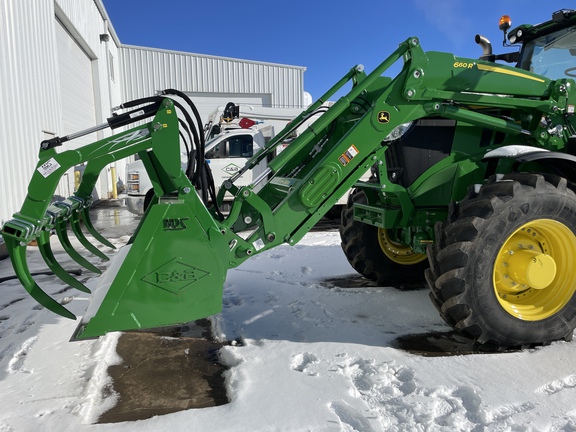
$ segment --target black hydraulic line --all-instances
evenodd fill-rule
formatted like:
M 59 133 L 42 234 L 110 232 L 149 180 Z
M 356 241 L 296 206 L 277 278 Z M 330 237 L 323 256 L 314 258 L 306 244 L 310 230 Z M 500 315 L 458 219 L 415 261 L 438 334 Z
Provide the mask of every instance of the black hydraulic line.
M 217 198 L 216 191 L 214 183 L 214 181 L 211 169 L 208 168 L 206 171 L 208 177 L 209 187 L 209 193 L 212 204 L 217 215 L 220 221 L 224 221 L 224 216 L 221 212 L 217 202 Z
M 183 135 L 182 131 L 179 131 L 179 134 L 182 139 L 183 142 L 186 149 L 186 153 L 188 158 L 190 157 L 190 153 L 191 149 L 190 145 L 191 143 L 193 145 L 193 138 L 187 124 L 179 118 L 178 121 L 179 121 L 179 125 L 187 132 L 188 136 L 188 139 Z M 189 141 L 187 140 L 189 139 L 190 140 L 190 144 Z
M 198 111 L 195 105 L 189 97 L 189 96 L 182 92 L 178 90 L 174 89 L 167 89 L 162 92 L 165 94 L 172 94 L 181 97 L 191 108 L 195 118 L 199 129 L 200 129 L 202 125 L 202 121 Z M 204 166 L 205 140 L 204 134 L 200 134 L 199 146 L 198 150 L 199 150 L 197 157 L 198 157 L 198 166 Z
M 215 187 L 213 178 L 210 167 L 206 162 L 205 155 L 205 138 L 204 134 L 199 134 L 199 143 L 195 157 L 197 162 L 197 168 L 193 178 L 193 184 L 201 189 L 201 195 L 204 203 L 208 205 L 208 199 L 212 189 L 215 196 Z M 193 133 L 196 133 L 202 124 L 201 116 L 195 105 L 188 95 L 176 89 L 167 89 L 161 92 L 162 94 L 178 96 L 184 100 L 191 109 L 195 117 L 196 123 L 191 120 L 186 110 L 181 108 L 191 126 Z M 212 199 L 212 203 L 219 215 L 221 215 L 216 199 Z
M 151 96 L 149 97 L 141 98 L 130 101 L 125 102 L 118 106 L 112 109 L 115 111 L 121 109 L 132 108 L 136 106 L 145 104 L 149 103 L 160 102 L 164 99 L 163 98 L 159 96 Z
M 171 99 L 173 103 L 182 113 L 185 118 L 185 121 L 179 118 L 179 123 L 182 129 L 186 131 L 190 140 L 190 144 L 186 139 L 180 130 L 179 134 L 185 144 L 188 163 L 186 174 L 195 187 L 201 191 L 201 196 L 204 203 L 208 204 L 209 196 L 215 195 L 214 181 L 210 168 L 206 162 L 204 155 L 205 151 L 205 139 L 204 134 L 199 133 L 199 129 L 202 124 L 201 118 L 196 107 L 188 95 L 180 91 L 173 89 L 165 89 L 157 96 L 142 98 L 124 103 L 114 109 L 124 109 L 136 107 L 143 104 L 150 104 L 154 107 L 157 103 L 156 112 L 163 98 L 162 95 L 174 95 L 179 97 L 184 100 L 189 107 L 193 114 L 193 118 L 188 111 L 178 100 Z M 113 117 L 114 123 L 122 126 L 121 121 L 126 121 L 127 117 L 140 114 L 140 110 L 152 111 L 146 106 L 127 113 L 117 115 Z M 219 215 L 221 214 L 214 198 L 213 203 Z
M 145 98 L 134 101 L 130 101 L 120 106 L 123 108 L 129 108 L 146 103 L 149 104 L 142 107 L 140 107 L 128 112 L 120 114 L 115 114 L 111 117 L 107 119 L 109 125 L 111 129 L 115 129 L 155 115 L 159 108 L 163 98 L 157 97 L 152 97 L 150 98 Z
M 191 117 L 189 113 L 184 107 L 184 106 L 177 101 L 173 100 L 176 107 L 178 107 L 183 114 L 190 127 L 190 130 L 193 136 L 193 140 L 196 144 L 196 148 L 199 149 L 202 147 L 198 144 L 201 143 L 201 138 L 203 138 L 203 134 L 198 134 L 198 130 Z M 192 183 L 196 183 L 197 179 L 191 179 Z
M 200 190 L 201 194 L 202 200 L 205 204 L 208 204 L 209 193 L 208 190 L 208 178 L 207 171 L 204 166 L 204 168 L 201 172 L 201 183 L 202 185 Z
M 193 165 L 191 162 L 191 155 L 194 153 L 191 149 L 190 145 L 194 140 L 199 141 L 199 134 L 193 132 L 196 130 L 192 122 L 192 118 L 188 115 L 184 107 L 178 102 L 173 100 L 174 104 L 183 112 L 188 124 L 179 118 L 179 125 L 187 132 L 190 142 L 189 142 L 180 131 L 180 135 L 184 143 L 186 150 L 188 162 L 187 176 L 192 182 L 192 175 L 189 174 L 195 172 Z M 162 101 L 164 97 L 158 96 L 142 98 L 121 104 L 117 109 L 122 109 L 134 107 L 146 103 L 158 103 Z M 188 125 L 189 123 L 192 127 L 192 131 Z
M 41 150 L 47 150 L 61 145 L 65 142 L 73 140 L 82 136 L 108 128 L 113 129 L 124 126 L 155 115 L 159 108 L 162 98 L 156 96 L 139 99 L 125 103 L 115 109 L 131 108 L 138 105 L 149 104 L 145 106 L 122 114 L 115 114 L 108 118 L 106 123 L 101 124 L 63 137 L 58 136 L 41 142 Z

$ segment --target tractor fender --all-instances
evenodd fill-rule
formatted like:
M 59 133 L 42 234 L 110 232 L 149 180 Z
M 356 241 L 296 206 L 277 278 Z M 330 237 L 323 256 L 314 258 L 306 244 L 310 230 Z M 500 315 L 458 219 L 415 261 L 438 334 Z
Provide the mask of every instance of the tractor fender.
M 515 166 L 525 163 L 539 161 L 546 169 L 571 181 L 576 181 L 576 156 L 567 153 L 550 151 L 545 149 L 537 149 L 531 146 L 517 145 L 511 145 L 495 149 L 487 152 L 482 161 L 487 162 L 494 161 L 495 163 L 489 165 L 488 171 L 495 170 L 497 161 L 501 159 L 511 159 L 515 161 Z M 494 173 L 486 173 L 490 175 Z

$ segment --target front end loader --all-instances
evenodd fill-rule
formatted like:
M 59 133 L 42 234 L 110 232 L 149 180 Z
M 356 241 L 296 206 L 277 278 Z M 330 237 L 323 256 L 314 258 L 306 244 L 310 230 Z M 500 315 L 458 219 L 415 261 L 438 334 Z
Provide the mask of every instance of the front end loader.
M 217 195 L 205 157 L 201 123 L 193 103 L 178 91 L 168 90 L 157 96 L 127 103 L 100 128 L 130 127 L 114 135 L 77 149 L 57 152 L 59 145 L 72 136 L 42 142 L 38 162 L 22 209 L 1 228 L 12 262 L 23 287 L 43 306 L 67 318 L 76 318 L 65 307 L 48 296 L 32 278 L 26 262 L 26 245 L 35 239 L 49 268 L 74 289 L 88 290 L 57 263 L 50 247 L 50 232 L 55 231 L 69 256 L 91 271 L 99 270 L 73 249 L 67 235 L 68 224 L 89 253 L 102 254 L 83 235 L 81 224 L 100 242 L 112 246 L 94 230 L 89 218 L 90 197 L 99 171 L 111 162 L 138 153 L 154 186 L 154 196 L 129 243 L 121 249 L 103 277 L 73 338 L 95 338 L 110 331 L 144 329 L 187 322 L 220 312 L 227 270 L 262 252 L 282 244 L 295 245 L 350 188 L 355 188 L 342 217 L 341 237 L 344 252 L 355 270 L 381 284 L 402 285 L 420 280 L 425 271 L 433 303 L 448 324 L 476 341 L 499 349 L 570 338 L 576 325 L 576 278 L 570 270 L 576 251 L 576 196 L 573 191 L 576 172 L 574 113 L 576 90 L 569 66 L 558 77 L 535 73 L 529 60 L 552 48 L 571 56 L 575 47 L 576 12 L 560 11 L 549 22 L 509 32 L 522 44 L 519 56 L 509 55 L 503 60 L 516 60 L 524 69 L 496 63 L 484 38 L 478 38 L 485 46 L 483 59 L 470 59 L 439 52 L 424 52 L 417 37 L 409 38 L 369 74 L 358 64 L 248 161 L 240 171 L 222 184 Z M 50 202 L 60 177 L 72 166 L 85 162 L 87 166 L 77 193 L 62 201 Z M 247 187 L 234 184 L 241 176 L 271 157 L 286 137 L 313 115 L 319 117 L 268 164 L 268 168 Z M 323 104 L 349 83 L 352 89 L 329 108 Z M 393 78 L 383 75 L 395 62 L 404 62 L 400 73 Z M 235 198 L 226 216 L 219 209 L 227 193 Z M 183 170 L 179 156 L 182 143 L 188 148 L 188 166 Z M 358 181 L 368 171 L 373 172 L 369 182 Z

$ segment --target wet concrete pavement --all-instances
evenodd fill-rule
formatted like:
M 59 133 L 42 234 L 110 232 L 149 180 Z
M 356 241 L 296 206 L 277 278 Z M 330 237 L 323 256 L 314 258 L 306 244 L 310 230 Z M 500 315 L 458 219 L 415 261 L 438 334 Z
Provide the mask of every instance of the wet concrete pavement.
M 224 345 L 213 341 L 208 337 L 195 337 L 153 333 L 138 333 L 130 332 L 121 334 L 117 347 L 117 354 L 123 359 L 121 364 L 109 367 L 108 372 L 113 381 L 113 390 L 120 395 L 118 403 L 100 417 L 98 423 L 107 423 L 139 420 L 188 409 L 210 407 L 228 403 L 223 375 L 225 368 L 219 363 L 218 350 Z M 209 332 L 208 323 L 196 325 Z
M 209 320 L 201 320 L 182 327 L 164 328 L 154 332 L 125 332 L 120 336 L 116 350 L 122 360 L 121 364 L 109 367 L 108 373 L 112 380 L 112 388 L 105 389 L 119 394 L 118 403 L 100 417 L 98 423 L 108 423 L 139 420 L 192 408 L 201 408 L 224 404 L 228 402 L 223 376 L 225 369 L 219 362 L 218 351 L 224 344 L 212 340 Z M 107 238 L 116 238 L 132 235 L 142 217 L 131 214 L 120 200 L 105 203 L 95 206 L 90 213 L 95 228 Z

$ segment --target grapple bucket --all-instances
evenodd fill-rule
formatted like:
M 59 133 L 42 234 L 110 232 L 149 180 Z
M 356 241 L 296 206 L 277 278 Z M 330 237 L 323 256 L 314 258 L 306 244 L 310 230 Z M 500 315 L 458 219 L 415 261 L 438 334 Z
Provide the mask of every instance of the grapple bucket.
M 92 296 L 92 301 L 74 336 L 78 339 L 97 337 L 109 331 L 139 329 L 184 323 L 216 313 L 221 309 L 222 288 L 227 268 L 223 263 L 229 250 L 228 244 L 222 239 L 223 231 L 194 190 L 198 188 L 181 168 L 180 147 L 182 137 L 181 124 L 177 110 L 182 108 L 174 99 L 157 97 L 139 101 L 148 105 L 108 119 L 108 126 L 114 128 L 152 117 L 152 121 L 78 149 L 56 152 L 56 147 L 73 137 L 58 138 L 42 143 L 37 166 L 32 177 L 22 209 L 4 224 L 1 231 L 15 272 L 25 289 L 44 307 L 64 317 L 75 319 L 75 315 L 46 293 L 33 279 L 26 258 L 27 245 L 35 239 L 49 269 L 65 283 L 85 293 L 90 293 L 89 289 L 67 272 L 57 261 L 50 245 L 51 232 L 55 232 L 65 252 L 77 263 L 95 274 L 101 274 L 97 261 L 87 259 L 76 250 L 68 236 L 68 225 L 84 249 L 100 260 L 108 260 L 107 256 L 85 236 L 82 225 L 102 247 L 114 248 L 113 244 L 97 232 L 90 220 L 91 195 L 99 174 L 108 164 L 134 154 L 140 154 L 161 200 L 156 200 L 142 220 L 129 244 L 121 249 Z M 81 163 L 86 163 L 81 184 L 73 196 L 61 201 L 51 202 L 59 181 L 66 171 Z M 197 140 L 199 135 L 189 124 L 183 127 L 190 137 Z M 103 128 L 98 126 L 74 137 Z
M 150 328 L 187 322 L 218 313 L 221 309 L 222 299 L 222 289 L 227 269 L 222 262 L 222 254 L 218 246 L 227 247 L 211 240 L 221 237 L 220 231 L 213 229 L 208 237 L 188 204 L 167 203 L 154 205 L 146 215 L 133 242 L 122 248 L 100 282 L 92 302 L 75 335 L 79 339 L 99 336 L 109 331 Z

